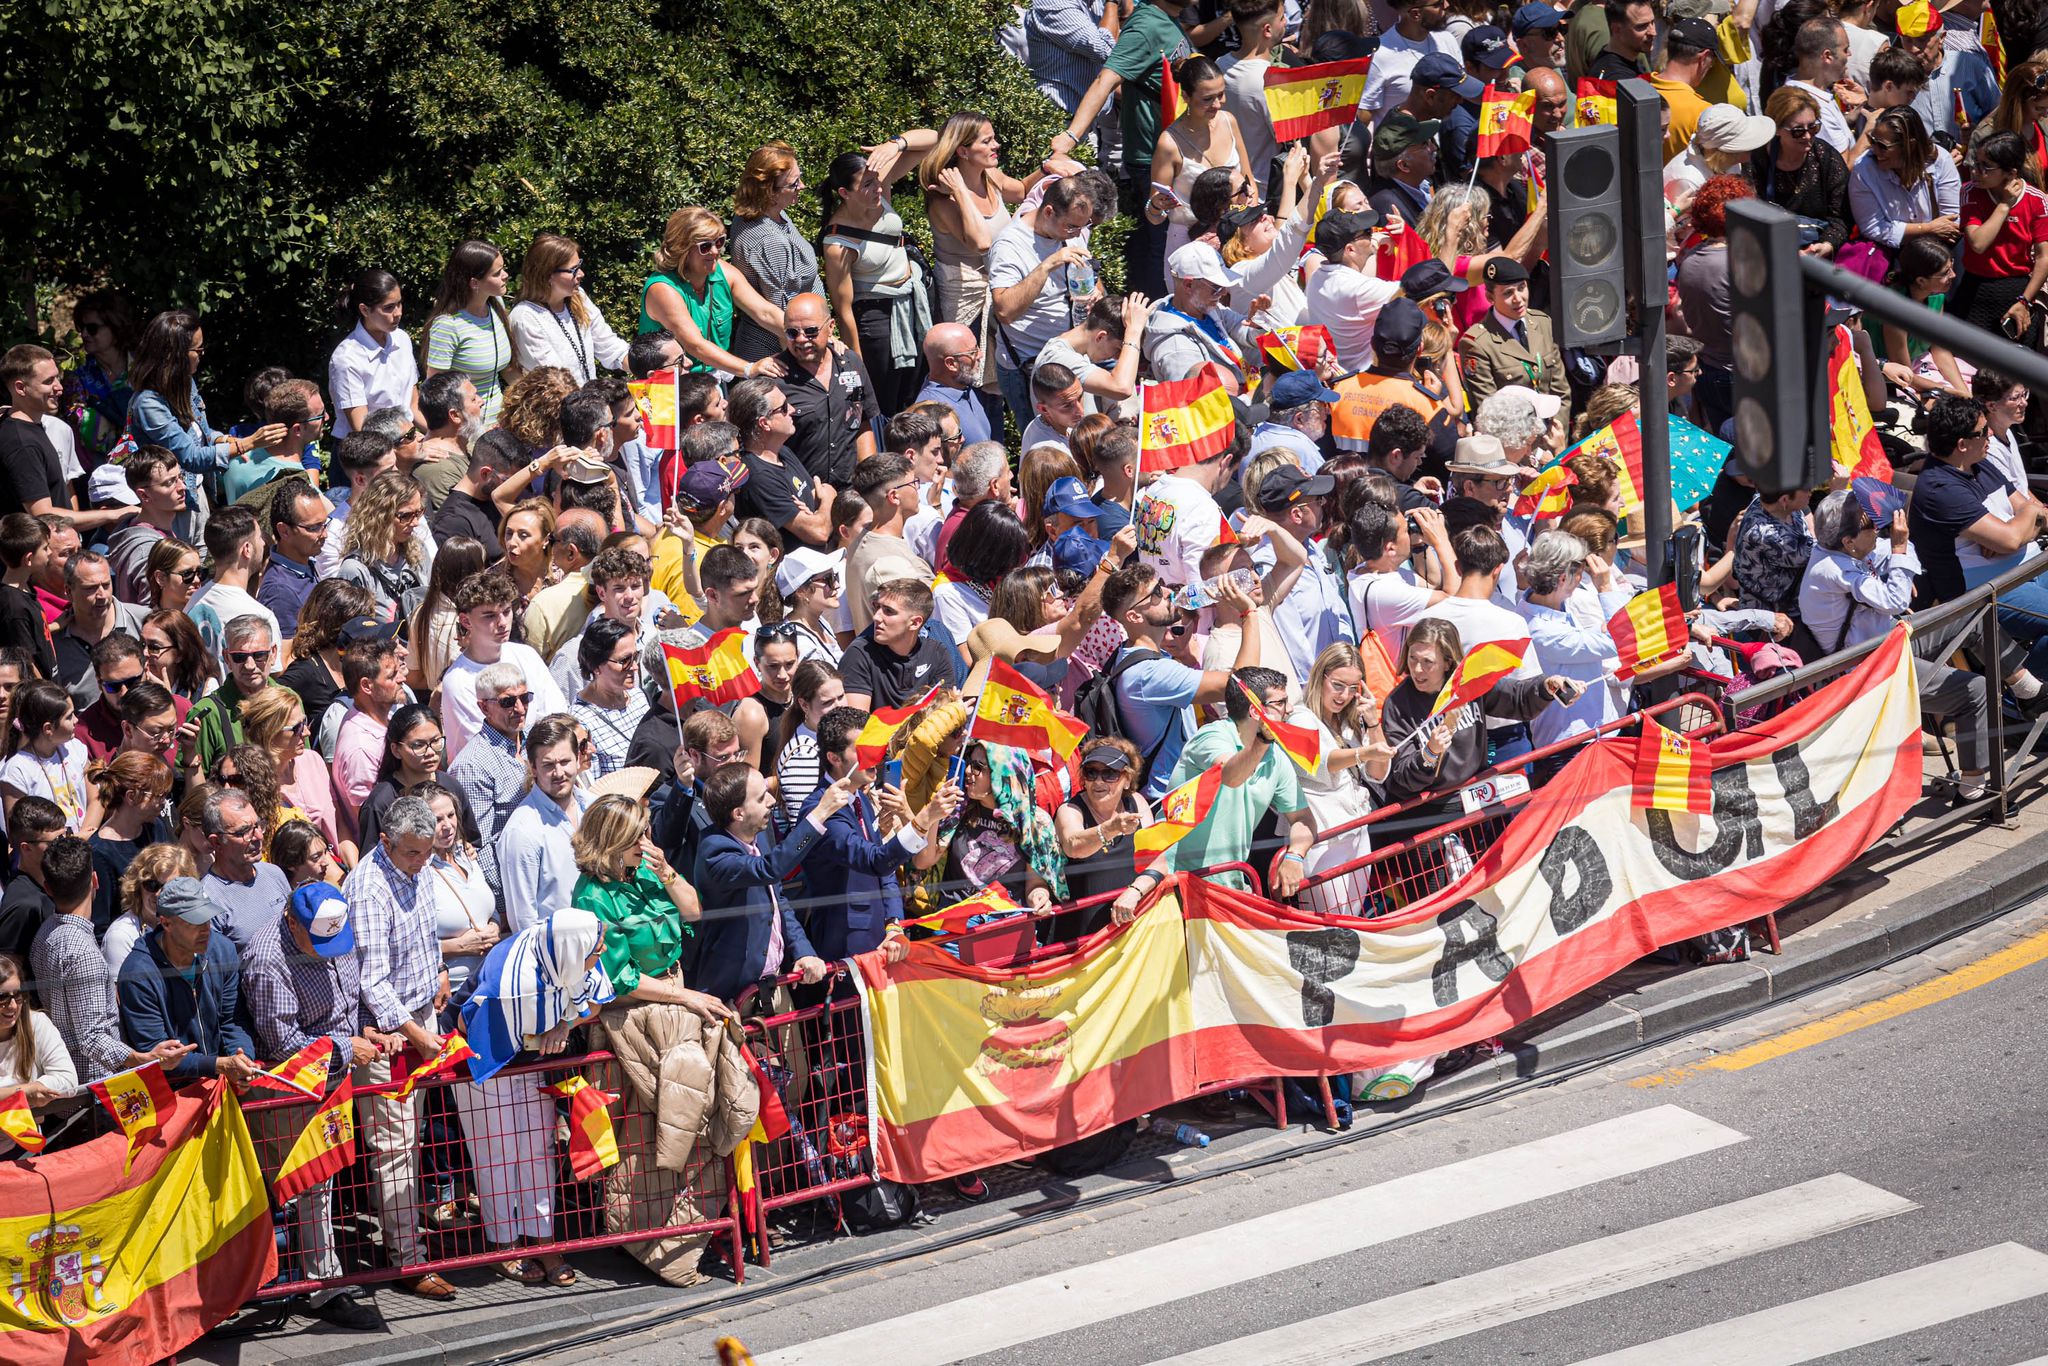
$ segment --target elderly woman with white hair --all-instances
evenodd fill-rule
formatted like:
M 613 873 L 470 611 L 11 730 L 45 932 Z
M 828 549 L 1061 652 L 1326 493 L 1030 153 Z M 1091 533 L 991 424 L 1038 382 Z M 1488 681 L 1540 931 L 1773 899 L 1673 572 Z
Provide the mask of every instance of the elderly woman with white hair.
M 1911 606 L 1914 587 L 1922 568 L 1908 537 L 1907 520 L 1901 511 L 1889 512 L 1887 526 L 1879 527 L 1855 492 L 1835 491 L 1823 498 L 1813 511 L 1815 539 L 1797 597 L 1801 619 L 1824 649 L 1831 653 L 1886 635 Z M 1984 796 L 1988 783 L 1989 757 L 1988 707 L 1991 694 L 1985 676 L 1922 658 L 1915 665 L 1922 712 L 1952 721 L 1956 731 L 1961 771 L 1957 795 L 1965 801 Z

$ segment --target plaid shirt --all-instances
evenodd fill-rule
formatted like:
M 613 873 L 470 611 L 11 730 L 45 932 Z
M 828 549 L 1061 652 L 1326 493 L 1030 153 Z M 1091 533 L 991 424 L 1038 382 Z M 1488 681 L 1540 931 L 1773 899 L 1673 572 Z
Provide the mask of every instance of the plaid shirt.
M 115 979 L 95 939 L 89 917 L 61 913 L 43 925 L 32 944 L 30 958 L 33 986 L 63 1039 L 83 1083 L 94 1081 L 125 1069 L 132 1052 L 120 1034 Z
M 487 724 L 480 729 L 446 772 L 446 779 L 460 791 L 467 802 L 479 832 L 478 858 L 486 883 L 496 895 L 501 889 L 496 839 L 512 811 L 518 807 L 526 792 L 528 776 L 517 737 L 510 737 Z
M 347 875 L 342 888 L 354 929 L 364 1019 L 383 1031 L 394 1032 L 433 1002 L 442 965 L 437 929 L 436 880 L 429 876 L 407 877 L 395 867 L 380 844 Z
M 332 958 L 300 953 L 289 937 L 289 911 L 261 927 L 252 936 L 242 967 L 242 998 L 251 1016 L 257 1042 L 266 1061 L 278 1063 L 322 1036 L 331 1037 L 344 1064 L 350 1058 L 351 1040 L 367 1008 L 361 990 L 359 962 L 353 953 Z
M 619 709 L 603 707 L 580 697 L 571 704 L 570 712 L 590 733 L 594 746 L 591 778 L 595 780 L 625 767 L 635 731 L 650 707 L 643 690 L 635 686 L 628 689 L 626 706 Z

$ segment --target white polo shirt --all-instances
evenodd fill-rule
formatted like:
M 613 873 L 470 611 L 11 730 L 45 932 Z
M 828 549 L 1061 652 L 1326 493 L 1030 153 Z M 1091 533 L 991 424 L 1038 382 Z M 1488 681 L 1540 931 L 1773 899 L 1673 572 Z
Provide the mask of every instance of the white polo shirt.
M 333 433 L 337 439 L 353 432 L 346 409 L 362 405 L 369 413 L 387 407 L 411 408 L 419 377 L 414 350 L 405 332 L 396 328 L 381 347 L 360 324 L 333 349 L 329 370 L 329 402 L 333 417 Z

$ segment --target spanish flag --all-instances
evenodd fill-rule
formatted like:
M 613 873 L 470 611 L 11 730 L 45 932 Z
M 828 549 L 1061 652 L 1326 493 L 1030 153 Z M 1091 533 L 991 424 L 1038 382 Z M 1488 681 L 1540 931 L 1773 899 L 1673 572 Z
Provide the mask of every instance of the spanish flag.
M 1211 366 L 1184 380 L 1142 384 L 1142 422 L 1140 436 L 1140 468 L 1156 472 L 1167 471 L 1213 458 L 1229 447 L 1235 432 L 1235 413 L 1230 396 Z
M 1221 788 L 1221 764 L 1216 764 L 1164 795 L 1157 804 L 1155 822 L 1136 831 L 1133 837 L 1136 849 L 1142 853 L 1157 854 L 1169 848 L 1199 826 L 1209 813 Z
M 570 1165 L 573 1176 L 579 1180 L 589 1180 L 620 1161 L 609 1104 L 617 1098 L 593 1085 L 584 1077 L 577 1075 L 537 1088 L 544 1093 L 568 1100 L 570 1104 L 568 1120 Z
M 1187 102 L 1181 93 L 1174 73 L 1172 59 L 1162 54 L 1159 104 L 1162 130 L 1174 123 L 1187 107 Z
M 475 1056 L 462 1031 L 457 1028 L 446 1036 L 440 1049 L 435 1056 L 409 1072 L 400 1086 L 392 1095 L 392 1099 L 403 1100 L 409 1097 L 421 1081 L 453 1068 L 459 1063 L 467 1061 Z
M 1264 94 L 1276 142 L 1288 143 L 1326 129 L 1348 125 L 1354 122 L 1372 59 L 1365 58 L 1295 67 L 1269 66 L 1264 77 Z
M 1624 504 L 1621 516 L 1625 519 L 1634 516 L 1642 507 L 1642 490 L 1645 484 L 1641 435 L 1635 411 L 1625 412 L 1610 425 L 1590 434 L 1564 453 L 1560 462 L 1581 454 L 1598 454 L 1613 461 L 1620 467 L 1620 487 Z
M 277 1271 L 276 1241 L 264 1172 L 239 1105 L 229 1084 L 214 1078 L 172 1099 L 159 1116 L 161 1142 L 149 1144 L 125 1174 L 116 1171 L 124 1140 L 114 1133 L 25 1162 L 0 1163 L 0 1266 L 6 1267 L 11 1293 L 0 1297 L 0 1360 L 12 1366 L 144 1366 L 174 1357 L 241 1308 Z
M 1707 744 L 1675 733 L 1648 716 L 1643 719 L 1633 767 L 1631 801 L 1632 807 L 1710 815 L 1713 809 L 1711 754 Z
M 1518 93 L 1498 89 L 1490 83 L 1483 93 L 1475 155 L 1481 158 L 1512 155 L 1529 151 L 1533 144 L 1533 109 L 1536 97 L 1534 89 Z
M 1582 127 L 1602 124 L 1613 125 L 1618 124 L 1618 85 L 1617 81 L 1582 78 L 1577 82 L 1576 97 L 1577 124 Z
M 1895 14 L 1895 28 L 1899 35 L 1905 37 L 1923 37 L 1940 23 L 1929 0 L 1909 0 L 1909 3 L 1900 5 Z
M 1531 642 L 1526 638 L 1520 640 L 1483 643 L 1467 653 L 1444 685 L 1423 725 L 1484 695 L 1501 679 L 1513 674 L 1520 666 Z
M 1846 326 L 1835 327 L 1827 369 L 1831 419 L 1831 456 L 1833 463 L 1853 476 L 1868 476 L 1891 482 L 1894 473 L 1876 430 L 1859 370 L 1851 332 Z
M 1617 680 L 1626 681 L 1645 668 L 1662 662 L 1687 646 L 1688 631 L 1675 583 L 1638 594 L 1608 620 L 1608 630 L 1621 659 L 1614 673 Z
M 1999 30 L 1991 7 L 1987 4 L 1983 12 L 1980 23 L 1980 43 L 1997 81 L 2002 86 L 2006 78 L 2007 60 Z
M 129 1140 L 123 1167 L 124 1176 L 131 1169 L 136 1153 L 149 1138 L 159 1130 L 173 1108 L 172 1091 L 159 1062 L 153 1060 L 139 1067 L 90 1083 L 90 1088 Z
M 778 1088 L 752 1050 L 743 1043 L 740 1050 L 757 1084 L 759 1099 L 755 1124 L 732 1154 L 735 1188 L 750 1211 L 755 1206 L 757 1181 L 754 1159 L 754 1145 L 771 1142 L 790 1132 L 792 1125 Z M 758 1228 L 758 1218 L 751 1221 Z
M 356 1150 L 353 1105 L 353 1078 L 345 1074 L 339 1084 L 315 1109 L 277 1171 L 272 1187 L 274 1197 L 280 1205 L 346 1169 L 354 1159 Z
M 699 698 L 714 706 L 754 695 L 759 689 L 758 679 L 744 652 L 744 630 L 731 626 L 713 636 L 703 645 L 687 648 L 664 644 L 662 648 L 677 708 Z
M 1049 696 L 1002 658 L 994 658 L 970 728 L 971 737 L 987 743 L 1009 746 L 1032 752 L 1049 751 L 1053 746 L 1054 719 L 1057 709 Z
M 40 1153 L 47 1143 L 23 1091 L 17 1090 L 0 1102 L 0 1134 L 4 1134 L 28 1153 Z
M 1219 529 L 1209 548 L 1213 549 L 1222 546 L 1243 544 L 1236 530 L 1232 527 L 1226 518 L 1219 521 Z
M 669 451 L 677 449 L 679 441 L 678 373 L 673 367 L 653 372 L 644 380 L 628 381 L 628 387 L 640 412 L 643 428 L 641 440 L 650 449 Z
M 1273 740 L 1302 771 L 1312 776 L 1322 769 L 1321 736 L 1317 728 L 1299 726 L 1280 719 L 1239 679 L 1233 676 L 1232 682 L 1245 697 Z
M 1411 267 L 1435 255 L 1413 225 L 1400 218 L 1394 218 L 1389 223 L 1390 239 L 1373 258 L 1376 278 L 1397 282 Z
M 1048 728 L 1050 748 L 1061 764 L 1065 764 L 1078 749 L 1089 733 L 1088 725 L 1077 717 L 1056 709 L 1053 713 L 1053 722 Z
M 934 702 L 944 685 L 936 683 L 925 695 L 913 702 L 894 708 L 875 708 L 856 737 L 857 762 L 862 769 L 878 768 L 886 759 L 888 746 L 899 729 L 907 722 L 921 713 Z
M 1518 495 L 1514 510 L 1516 516 L 1548 519 L 1561 517 L 1570 507 L 1576 477 L 1570 469 L 1559 463 L 1545 468 Z
M 1334 342 L 1327 328 L 1318 323 L 1278 328 L 1258 335 L 1257 344 L 1265 357 L 1286 370 L 1306 369 L 1314 372 L 1323 356 L 1334 351 Z
M 945 907 L 936 912 L 904 922 L 917 925 L 940 934 L 959 934 L 968 930 L 968 920 L 978 916 L 998 917 L 1013 915 L 1023 910 L 1000 885 L 994 885 L 977 896 Z
M 325 1093 L 335 1046 L 332 1037 L 322 1036 L 297 1051 L 283 1062 L 251 1079 L 251 1085 L 298 1095 L 317 1100 Z

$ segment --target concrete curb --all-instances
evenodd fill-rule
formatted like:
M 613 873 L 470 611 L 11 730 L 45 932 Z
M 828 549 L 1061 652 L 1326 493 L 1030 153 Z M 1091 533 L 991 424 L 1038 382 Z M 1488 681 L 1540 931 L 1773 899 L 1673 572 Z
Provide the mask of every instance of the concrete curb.
M 1410 1101 L 1360 1113 L 1360 1119 L 1439 1109 L 1509 1082 L 1544 1076 L 1640 1045 L 1667 1042 L 1811 988 L 1827 985 L 1915 951 L 2048 889 L 2048 839 L 2003 848 L 1940 885 L 1939 891 L 1880 902 L 1854 918 L 1787 932 L 1781 954 L 1756 953 L 1746 962 L 1647 974 L 1628 971 L 1528 1022 L 1503 1053 L 1428 1085 Z M 322 1336 L 318 1345 L 334 1349 L 290 1358 L 300 1366 L 469 1366 L 511 1353 L 538 1350 L 596 1330 L 624 1337 L 653 1320 L 718 1314 L 725 1303 L 781 1279 L 750 1268 L 750 1285 L 700 1300 L 671 1299 L 661 1286 L 627 1287 L 541 1308 L 495 1315 L 488 1321 L 410 1328 L 385 1340 Z M 1820 891 L 1781 915 L 1781 920 L 1858 896 L 1853 884 Z M 1231 1141 L 1200 1160 L 1174 1164 L 1188 1176 L 1242 1158 L 1241 1143 Z M 873 1239 L 845 1241 L 851 1258 L 880 1250 Z M 923 1238 L 906 1241 L 901 1254 L 918 1256 Z M 1134 1185 L 1133 1198 L 1161 1187 Z M 831 1268 L 806 1265 L 801 1276 Z M 956 1223 L 945 1235 L 965 1231 Z

